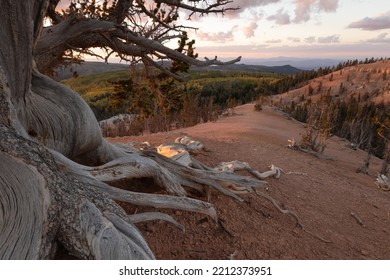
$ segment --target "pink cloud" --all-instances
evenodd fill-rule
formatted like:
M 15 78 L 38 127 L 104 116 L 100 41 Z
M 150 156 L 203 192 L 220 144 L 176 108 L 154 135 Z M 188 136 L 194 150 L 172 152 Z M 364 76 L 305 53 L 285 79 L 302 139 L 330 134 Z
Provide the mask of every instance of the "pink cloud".
M 264 6 L 275 3 L 278 3 L 282 0 L 255 0 L 257 1 L 249 0 L 235 0 L 228 6 L 232 7 L 239 7 L 239 11 L 230 11 L 225 14 L 230 18 L 235 18 L 239 17 L 241 12 L 245 11 L 245 10 L 257 7 Z
M 316 37 L 312 36 L 308 37 L 304 39 L 305 42 L 310 44 L 316 42 Z
M 390 11 L 387 11 L 386 13 L 379 15 L 375 17 L 366 17 L 361 20 L 352 23 L 347 27 L 352 28 L 357 28 L 365 30 L 373 31 L 374 30 L 389 29 L 390 27 Z
M 389 44 L 390 42 L 390 37 L 388 37 L 388 33 L 383 33 L 379 35 L 375 38 L 367 40 L 366 42 L 370 43 L 379 44 Z
M 294 22 L 298 23 L 307 21 L 310 19 L 310 15 L 312 7 L 315 4 L 316 0 L 295 0 L 296 7 L 295 10 L 295 17 Z
M 267 20 L 274 21 L 278 24 L 280 25 L 284 25 L 292 23 L 291 22 L 290 17 L 288 13 L 283 10 L 285 9 L 279 9 L 276 14 L 272 15 L 268 17 L 267 16 Z
M 234 2 L 233 0 L 233 5 L 240 7 L 240 9 L 252 8 L 253 7 L 264 6 L 273 3 L 277 3 L 281 1 L 279 0 L 255 0 L 257 1 L 249 0 L 235 0 Z
M 273 44 L 278 44 L 282 42 L 282 40 L 280 39 L 273 39 L 275 40 L 270 40 L 266 41 L 266 43 Z
M 216 32 L 208 33 L 201 31 L 198 32 L 197 35 L 198 38 L 203 41 L 210 41 L 220 43 L 224 43 L 233 41 L 234 37 L 234 33 L 237 29 L 239 27 L 235 26 L 229 31 L 225 32 Z
M 323 44 L 327 44 L 338 43 L 340 42 L 339 38 L 340 40 L 340 35 L 330 35 L 332 36 L 320 37 L 318 39 L 318 43 Z
M 340 0 L 320 0 L 319 2 L 319 6 L 320 10 L 322 10 L 326 12 L 335 12 L 337 10 L 338 6 L 338 1 Z
M 255 36 L 255 32 L 258 26 L 257 22 L 256 21 L 252 21 L 249 25 L 244 27 L 243 30 L 244 35 L 248 38 L 254 37 Z
M 301 41 L 301 39 L 297 37 L 288 37 L 288 40 L 295 43 L 300 43 Z
M 306 22 L 310 20 L 312 11 L 313 12 L 335 12 L 337 9 L 339 0 L 295 0 L 295 15 L 294 22 L 297 23 Z
M 339 43 L 340 41 L 340 35 L 336 34 L 334 35 L 332 35 L 323 37 L 319 37 L 311 36 L 304 39 L 304 42 L 308 44 L 318 43 L 319 44 L 328 44 Z

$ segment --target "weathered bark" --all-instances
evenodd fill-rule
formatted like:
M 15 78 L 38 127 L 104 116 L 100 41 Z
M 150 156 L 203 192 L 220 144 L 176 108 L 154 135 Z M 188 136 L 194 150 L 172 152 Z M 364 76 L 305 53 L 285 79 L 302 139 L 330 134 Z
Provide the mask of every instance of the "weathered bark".
M 225 187 L 234 185 L 241 188 L 265 187 L 265 183 L 255 179 L 211 169 L 195 161 L 195 168 L 188 167 L 153 152 L 137 151 L 127 148 L 114 146 L 103 139 L 99 126 L 90 108 L 76 93 L 39 72 L 34 61 L 45 51 L 47 57 L 54 55 L 71 41 L 79 38 L 77 27 L 87 23 L 70 17 L 66 21 L 53 11 L 58 0 L 34 0 L 17 1 L 1 0 L 0 21 L 0 186 L 0 259 L 47 259 L 53 257 L 59 243 L 75 256 L 82 259 L 153 259 L 154 256 L 143 237 L 132 223 L 138 218 L 143 219 L 157 218 L 166 220 L 180 226 L 164 214 L 128 217 L 115 201 L 120 201 L 158 208 L 171 208 L 202 213 L 218 220 L 215 208 L 209 203 L 186 197 L 187 193 L 195 190 L 206 195 L 213 188 L 235 199 L 243 200 Z M 182 60 L 191 64 L 221 64 L 218 60 L 199 61 L 138 35 L 110 23 L 92 21 L 87 35 L 99 40 L 103 38 L 112 43 L 113 37 L 106 39 L 106 35 L 128 38 L 124 47 L 138 51 L 160 52 L 171 58 Z M 159 187 L 165 188 L 170 195 L 160 195 L 123 190 L 112 186 L 119 182 L 130 184 L 137 178 L 152 178 Z M 119 1 L 113 16 L 117 24 L 125 19 L 122 9 L 128 8 L 134 1 Z M 47 13 L 58 25 L 52 32 L 42 32 L 43 18 Z M 217 6 L 211 8 L 208 12 L 229 1 L 219 1 Z M 68 33 L 61 37 L 58 32 Z M 104 35 L 98 31 L 111 32 Z M 95 29 L 103 26 L 109 29 Z M 160 1 L 169 4 L 173 1 Z
M 90 48 L 111 49 L 107 53 L 106 59 L 113 53 L 118 54 L 122 59 L 133 58 L 141 58 L 144 63 L 151 64 L 165 73 L 177 79 L 182 80 L 180 76 L 168 71 L 153 61 L 152 57 L 180 61 L 197 66 L 220 65 L 230 64 L 240 61 L 241 57 L 225 62 L 219 61 L 216 57 L 212 59 L 199 60 L 182 52 L 167 47 L 163 43 L 172 39 L 178 39 L 183 37 L 183 33 L 188 27 L 178 25 L 173 21 L 161 19 L 147 9 L 143 1 L 129 1 L 125 0 L 118 2 L 108 20 L 101 20 L 98 15 L 92 17 L 84 17 L 80 14 L 72 13 L 62 18 L 57 14 L 49 13 L 56 24 L 44 28 L 34 50 L 34 56 L 37 62 L 39 70 L 43 73 L 51 73 L 55 67 L 64 63 L 64 52 L 73 51 L 80 53 L 86 52 Z M 218 1 L 213 5 L 205 4 L 206 8 L 184 5 L 179 1 L 159 1 L 165 5 L 167 15 L 175 12 L 178 6 L 196 13 L 222 13 L 229 10 L 237 10 L 233 7 L 221 8 L 232 1 Z M 146 16 L 154 19 L 145 25 L 145 21 L 141 19 Z M 130 23 L 131 29 L 124 26 L 125 18 Z M 167 36 L 172 31 L 174 35 Z M 196 2 L 207 2 L 201 0 Z
M 88 112 L 87 107 L 64 88 L 33 70 L 32 49 L 40 27 L 32 24 L 36 21 L 40 24 L 48 1 L 24 1 L 20 2 L 2 1 L 2 8 L 0 14 L 1 35 L 0 76 L 0 183 L 1 187 L 0 206 L 0 259 L 26 259 L 53 258 L 57 243 L 61 242 L 71 253 L 81 258 L 154 258 L 138 231 L 131 224 L 118 222 L 119 217 L 125 219 L 126 215 L 114 202 L 102 193 L 97 191 L 94 186 L 79 182 L 69 174 L 59 170 L 51 155 L 44 144 L 70 156 L 76 156 L 97 147 L 102 140 L 96 123 L 96 129 L 87 129 L 97 121 Z M 85 128 L 98 139 L 87 138 L 86 144 L 78 135 Z M 69 115 L 67 110 L 72 111 L 72 106 L 81 111 Z M 59 96 L 57 90 L 65 94 Z

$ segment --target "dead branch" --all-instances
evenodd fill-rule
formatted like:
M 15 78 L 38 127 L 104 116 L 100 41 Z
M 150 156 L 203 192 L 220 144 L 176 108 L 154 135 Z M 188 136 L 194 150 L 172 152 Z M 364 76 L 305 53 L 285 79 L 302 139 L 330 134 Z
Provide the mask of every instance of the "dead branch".
M 352 217 L 356 220 L 358 224 L 364 227 L 365 227 L 365 226 L 362 220 L 356 213 L 352 212 L 350 213 Z

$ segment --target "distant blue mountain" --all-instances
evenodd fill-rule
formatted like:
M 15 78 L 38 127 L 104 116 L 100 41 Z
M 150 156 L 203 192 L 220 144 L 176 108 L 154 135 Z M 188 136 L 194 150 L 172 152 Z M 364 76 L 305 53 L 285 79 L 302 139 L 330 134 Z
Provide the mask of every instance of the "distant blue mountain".
M 60 80 L 67 79 L 73 76 L 74 71 L 79 75 L 102 73 L 130 69 L 128 64 L 115 63 L 93 62 L 84 62 L 84 63 L 65 68 L 61 67 L 57 69 L 56 74 L 56 79 Z M 299 72 L 303 70 L 290 66 L 292 65 L 278 65 L 276 66 L 262 65 L 234 64 L 230 65 L 222 66 L 194 67 L 190 68 L 195 71 L 198 70 L 221 71 L 226 71 L 230 70 L 239 71 L 249 71 L 268 72 L 280 74 L 293 74 Z M 170 65 L 168 62 L 164 62 L 163 66 L 167 67 Z
M 331 67 L 337 65 L 337 64 L 346 60 L 342 59 L 334 59 L 312 58 L 305 58 L 283 57 L 273 57 L 275 58 L 253 59 L 242 59 L 242 62 L 246 64 L 256 65 L 273 66 L 277 66 L 290 65 L 296 68 L 306 70 L 316 70 L 321 67 Z
M 236 64 L 221 66 L 196 67 L 192 67 L 191 69 L 194 70 L 204 70 L 233 71 L 246 71 L 267 72 L 281 74 L 292 74 L 297 73 L 302 71 L 302 69 L 295 68 L 290 65 L 282 65 L 274 66 L 260 65 L 240 64 Z

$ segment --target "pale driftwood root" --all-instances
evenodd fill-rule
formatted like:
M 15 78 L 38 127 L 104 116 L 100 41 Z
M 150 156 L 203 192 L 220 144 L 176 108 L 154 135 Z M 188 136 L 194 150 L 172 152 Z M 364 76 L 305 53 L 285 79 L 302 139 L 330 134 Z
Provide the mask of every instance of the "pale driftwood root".
M 2 189 L 0 199 L 1 209 L 0 246 L 0 259 L 40 259 L 52 258 L 56 250 L 55 242 L 60 242 L 70 253 L 81 259 L 149 259 L 154 257 L 144 240 L 132 225 L 125 222 L 126 214 L 116 203 L 101 192 L 97 191 L 94 185 L 78 180 L 79 176 L 59 170 L 46 149 L 15 134 L 13 130 L 0 125 L 0 163 L 4 165 L 0 170 L 0 182 Z M 17 169 L 19 174 L 14 174 Z
M 376 185 L 379 186 L 377 187 L 385 191 L 390 191 L 390 179 L 386 176 L 382 174 L 378 174 L 376 181 Z
M 129 178 L 153 178 L 157 184 L 164 187 L 168 192 L 168 193 L 180 196 L 185 196 L 186 192 L 182 187 L 178 179 L 175 175 L 164 168 L 158 165 L 153 161 L 147 158 L 134 155 L 129 155 L 109 162 L 101 166 L 93 168 L 90 173 L 97 179 L 103 182 L 110 183 Z
M 356 220 L 357 223 L 363 227 L 365 227 L 365 225 L 362 220 L 356 213 L 352 212 L 350 213 L 352 217 Z
M 122 218 L 113 213 L 103 213 L 92 203 L 87 200 L 84 200 L 81 205 L 80 212 L 80 225 L 82 235 L 86 240 L 92 253 L 91 257 L 94 259 L 154 259 L 154 256 L 144 239 L 137 229 L 129 223 L 124 222 Z
M 205 183 L 231 196 L 234 194 L 241 194 L 252 193 L 254 187 L 263 188 L 267 183 L 263 181 L 256 181 L 257 183 L 250 186 L 243 182 L 242 177 L 241 177 L 240 181 L 232 180 L 233 177 L 240 178 L 238 175 L 234 175 L 229 179 L 223 179 L 223 174 L 232 174 L 236 171 L 242 170 L 246 170 L 256 178 L 262 180 L 271 176 L 279 179 L 282 170 L 274 165 L 270 166 L 271 170 L 263 173 L 261 173 L 251 168 L 249 164 L 245 162 L 234 161 L 221 163 L 215 168 L 208 167 L 204 165 L 191 156 L 189 150 L 198 151 L 204 149 L 204 145 L 198 141 L 191 140 L 188 136 L 176 138 L 175 143 L 170 143 L 162 144 L 157 147 L 157 153 L 167 158 L 169 158 L 179 164 L 196 169 L 209 172 L 209 173 L 214 172 L 213 178 L 217 184 Z M 227 193 L 219 188 L 221 187 L 229 192 Z M 216 174 L 220 174 L 220 178 L 216 178 Z M 192 172 L 196 175 L 196 170 Z M 194 145 L 191 149 L 190 145 Z M 188 174 L 187 172 L 186 178 L 188 178 Z M 176 171 L 179 168 L 175 168 Z M 240 200 L 237 196 L 236 198 Z
M 236 161 L 227 162 L 223 162 L 218 165 L 215 169 L 220 171 L 234 173 L 232 172 L 243 170 L 247 171 L 251 174 L 257 178 L 261 180 L 271 177 L 280 178 L 281 174 L 283 171 L 282 169 L 273 165 L 270 166 L 270 170 L 262 173 L 258 171 L 253 169 L 247 162 L 242 162 L 238 161 L 234 160 Z
M 157 220 L 165 221 L 165 222 L 173 224 L 175 226 L 183 232 L 185 232 L 185 227 L 179 223 L 171 216 L 167 214 L 159 212 L 144 212 L 146 213 L 141 213 L 130 215 L 128 216 L 127 220 L 132 223 L 134 224 L 142 222 L 145 222 Z
M 207 150 L 204 144 L 199 141 L 193 140 L 190 137 L 186 136 L 182 136 L 184 137 L 179 137 L 175 139 L 175 143 L 179 143 L 185 145 L 186 148 L 189 153 L 193 154 L 197 154 L 202 151 L 206 151 Z
M 267 194 L 263 192 L 256 192 L 256 194 L 264 198 L 272 203 L 277 210 L 281 213 L 285 215 L 289 215 L 295 219 L 296 223 L 303 231 L 316 238 L 326 243 L 331 243 L 331 241 L 324 238 L 306 229 L 306 228 L 299 217 L 296 213 L 290 210 L 282 208 L 276 201 L 276 200 Z
M 75 177 L 81 182 L 92 185 L 97 189 L 115 200 L 129 203 L 134 205 L 143 206 L 148 206 L 163 209 L 171 209 L 169 208 L 193 212 L 198 212 L 209 216 L 215 220 L 218 218 L 214 207 L 210 204 L 199 200 L 188 198 L 184 196 L 175 196 L 151 194 L 128 191 L 114 187 L 100 180 L 99 181 L 99 176 L 94 176 L 93 173 L 97 170 L 105 170 L 100 167 L 88 167 L 73 162 L 55 151 L 51 151 L 57 163 L 61 169 Z M 120 162 L 126 163 L 129 159 L 122 158 Z M 119 164 L 116 160 L 114 164 Z M 109 166 L 114 163 L 106 165 Z
M 63 56 L 65 51 L 79 47 L 74 45 L 76 37 L 81 36 L 81 44 L 85 43 L 85 35 L 96 43 L 95 39 L 100 38 L 107 42 L 100 46 L 114 45 L 128 55 L 146 58 L 145 48 L 162 53 L 175 60 L 180 60 L 196 65 L 224 64 L 216 59 L 200 61 L 169 48 L 151 39 L 142 38 L 120 24 L 128 15 L 131 1 L 120 1 L 120 6 L 113 16 L 115 22 L 103 21 L 93 18 L 83 18 L 72 14 L 63 21 L 51 27 L 43 30 L 43 23 L 49 8 L 54 9 L 58 1 L 30 1 L 2 2 L 0 21 L 2 29 L 0 64 L 0 226 L 0 259 L 40 259 L 53 258 L 58 243 L 75 256 L 82 259 L 154 259 L 153 254 L 144 239 L 133 225 L 127 222 L 127 215 L 113 199 L 119 198 L 141 204 L 191 209 L 207 214 L 216 219 L 215 209 L 208 203 L 186 198 L 186 191 L 183 186 L 197 188 L 207 187 L 209 181 L 218 190 L 218 180 L 226 179 L 217 174 L 193 174 L 191 169 L 180 169 L 179 173 L 170 168 L 175 166 L 167 162 L 167 168 L 159 167 L 158 163 L 132 151 L 115 147 L 104 140 L 93 112 L 77 93 L 38 72 L 36 61 L 42 66 L 47 66 Z M 152 178 L 176 198 L 119 191 L 108 185 L 118 180 L 135 178 Z M 117 33 L 112 40 L 100 34 L 97 30 Z M 200 10 L 206 13 L 225 11 L 213 8 Z M 47 55 L 47 50 L 55 50 L 55 54 Z M 186 172 L 193 175 L 191 179 L 185 178 Z M 72 47 L 67 43 L 72 38 Z M 118 19 L 117 11 L 123 19 Z M 230 63 L 241 60 L 237 58 Z M 50 153 L 50 149 L 58 153 Z M 234 195 L 225 190 L 226 194 Z M 194 178 L 201 175 L 199 180 Z

